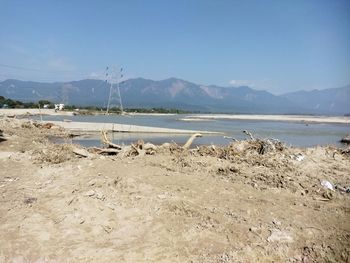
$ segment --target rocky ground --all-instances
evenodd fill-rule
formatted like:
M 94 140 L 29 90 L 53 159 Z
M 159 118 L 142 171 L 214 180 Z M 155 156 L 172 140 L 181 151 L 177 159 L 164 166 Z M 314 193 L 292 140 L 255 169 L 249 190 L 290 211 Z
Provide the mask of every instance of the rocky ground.
M 103 155 L 92 149 L 86 157 L 76 153 L 79 147 L 70 144 L 69 133 L 58 127 L 50 127 L 22 120 L 2 118 L 0 124 L 3 135 L 0 145 L 0 262 L 350 262 L 350 194 L 343 191 L 350 183 L 350 153 L 346 151 L 330 147 L 322 147 L 301 149 L 285 147 L 282 143 L 253 140 L 234 142 L 226 147 L 204 146 L 190 150 L 174 144 L 158 145 L 151 151 L 144 151 L 145 147 L 140 141 L 123 154 Z M 66 137 L 67 144 L 59 145 L 49 142 L 54 135 Z M 326 180 L 342 189 L 330 190 L 321 185 L 321 180 Z

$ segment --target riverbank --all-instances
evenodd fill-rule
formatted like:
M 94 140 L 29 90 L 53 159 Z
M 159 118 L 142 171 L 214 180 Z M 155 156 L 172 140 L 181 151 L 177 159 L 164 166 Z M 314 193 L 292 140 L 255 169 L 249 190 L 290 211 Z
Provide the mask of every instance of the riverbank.
M 136 116 L 172 116 L 176 115 L 180 116 L 179 120 L 188 122 L 193 121 L 202 121 L 219 119 L 232 120 L 246 120 L 269 121 L 284 121 L 293 122 L 316 123 L 329 123 L 350 124 L 350 116 L 325 116 L 303 115 L 265 115 L 243 114 L 184 114 L 162 113 L 128 113 L 125 115 Z M 0 109 L 0 116 L 15 116 L 32 115 L 36 115 L 63 116 L 72 116 L 80 112 L 66 111 L 56 111 L 52 109 Z M 97 111 L 98 115 L 104 115 Z
M 198 119 L 203 120 L 213 120 L 217 119 L 236 120 L 246 120 L 269 121 L 283 121 L 294 122 L 315 123 L 333 123 L 346 124 L 350 124 L 350 116 L 323 116 L 301 115 L 256 115 L 238 114 L 234 115 L 230 114 L 208 114 L 204 115 L 200 114 L 196 115 L 189 115 L 184 121 L 191 121 L 189 120 L 197 121 Z
M 347 187 L 350 181 L 349 153 L 332 147 L 294 148 L 252 140 L 239 141 L 221 147 L 213 145 L 190 149 L 172 143 L 152 146 L 139 142 L 132 145 L 128 154 L 105 155 L 70 144 L 69 131 L 61 128 L 54 128 L 23 120 L 3 118 L 0 122 L 0 128 L 3 132 L 3 139 L 0 143 L 0 183 L 1 197 L 0 216 L 0 262 L 25 262 L 44 261 L 105 262 L 118 260 L 125 262 L 207 262 L 346 262 L 350 259 L 349 242 L 350 224 L 348 218 L 350 209 L 349 194 L 336 189 L 328 190 L 321 185 L 321 181 L 326 180 L 332 185 Z M 52 144 L 48 139 L 53 136 L 68 140 L 66 144 L 60 145 Z
M 132 125 L 113 123 L 98 123 L 80 122 L 68 121 L 70 122 L 60 121 L 47 121 L 44 123 L 52 123 L 59 126 L 71 131 L 80 132 L 99 132 L 103 130 L 114 132 L 137 133 L 157 133 L 162 134 L 160 133 L 175 134 L 191 134 L 195 133 L 210 134 L 221 134 L 217 132 L 179 129 L 173 129 L 154 127 L 144 126 Z
M 56 111 L 53 109 L 0 109 L 0 116 L 18 116 L 37 115 L 41 115 L 58 116 L 62 115 L 63 116 L 73 116 L 73 112 L 71 111 Z

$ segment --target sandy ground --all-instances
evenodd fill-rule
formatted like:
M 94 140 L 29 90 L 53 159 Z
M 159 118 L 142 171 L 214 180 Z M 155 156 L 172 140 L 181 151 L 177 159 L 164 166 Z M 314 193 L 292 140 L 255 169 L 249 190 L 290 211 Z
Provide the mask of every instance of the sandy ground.
M 41 115 L 39 114 L 46 115 L 58 115 L 73 116 L 73 112 L 67 111 L 57 111 L 56 113 L 54 109 L 10 109 L 0 109 L 0 116 L 12 116 L 31 115 Z
M 186 118 L 181 118 L 178 120 L 187 121 L 200 121 L 220 119 L 245 120 L 259 120 L 282 121 L 300 122 L 319 123 L 335 123 L 350 124 L 350 116 L 324 116 L 302 115 L 264 115 L 242 114 L 199 114 L 191 115 L 185 114 Z M 41 109 L 39 112 L 39 109 L 0 109 L 0 116 L 12 116 L 29 115 L 27 114 L 36 115 L 61 115 L 72 116 L 74 112 L 66 111 L 60 111 L 56 112 L 52 109 Z M 175 115 L 177 114 L 157 113 L 128 113 L 128 115 L 151 116 L 168 116 Z M 181 114 L 178 116 L 182 116 Z
M 199 131 L 179 129 L 164 128 L 147 126 L 131 125 L 127 124 L 109 123 L 102 123 L 82 122 L 78 122 L 72 121 L 68 122 L 58 121 L 45 121 L 48 123 L 52 123 L 56 125 L 60 126 L 66 129 L 79 132 L 100 132 L 101 130 L 105 130 L 118 132 L 135 133 L 151 133 L 182 134 L 190 134 L 194 133 L 211 134 L 220 134 L 217 132 L 203 131 Z
M 284 121 L 297 122 L 320 123 L 335 123 L 350 124 L 350 117 L 346 116 L 320 116 L 298 115 L 255 115 L 237 114 L 239 115 L 231 114 L 209 114 L 205 115 L 192 115 L 185 119 L 186 122 L 191 120 L 195 121 L 198 119 L 204 120 L 205 119 L 211 119 L 246 120 L 253 120 Z
M 0 142 L 0 262 L 324 262 L 350 262 L 350 194 L 337 191 L 325 190 L 320 184 L 320 180 L 328 180 L 334 184 L 350 186 L 350 158 L 348 153 L 329 147 L 300 149 L 279 147 L 265 154 L 259 154 L 255 142 L 249 141 L 238 142 L 223 148 L 213 146 L 187 150 L 175 145 L 159 146 L 153 155 L 135 156 L 104 156 L 93 154 L 87 158 L 80 158 L 72 152 L 72 145 L 53 145 L 47 140 L 48 136 L 67 136 L 67 131 L 58 128 L 44 129 L 22 120 L 0 119 L 0 128 L 4 133 L 5 141 Z M 296 160 L 299 153 L 304 157 L 303 161 Z

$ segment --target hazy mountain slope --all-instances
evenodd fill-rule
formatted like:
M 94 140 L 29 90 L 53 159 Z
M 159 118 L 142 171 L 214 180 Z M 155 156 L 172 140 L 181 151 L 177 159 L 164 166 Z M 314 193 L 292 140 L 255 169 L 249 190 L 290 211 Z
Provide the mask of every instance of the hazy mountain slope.
M 340 88 L 327 89 L 323 90 L 301 91 L 293 92 L 285 94 L 281 96 L 287 99 L 297 105 L 301 107 L 306 108 L 318 113 L 323 114 L 350 114 L 350 85 L 348 85 Z
M 349 106 L 349 88 L 320 91 L 315 91 L 318 95 L 300 92 L 291 93 L 281 96 L 277 96 L 265 91 L 255 90 L 246 86 L 236 87 L 223 87 L 198 85 L 184 80 L 173 78 L 157 81 L 140 78 L 126 80 L 120 84 L 121 95 L 125 107 L 141 107 L 148 108 L 155 107 L 176 108 L 195 111 L 210 112 L 224 112 L 272 114 L 299 113 L 313 113 L 342 114 L 348 112 Z M 106 106 L 109 94 L 109 85 L 105 82 L 100 80 L 86 79 L 81 81 L 46 83 L 12 80 L 0 81 L 0 95 L 14 99 L 25 101 L 35 101 L 46 99 L 56 102 L 64 102 L 80 106 L 92 105 L 101 106 Z

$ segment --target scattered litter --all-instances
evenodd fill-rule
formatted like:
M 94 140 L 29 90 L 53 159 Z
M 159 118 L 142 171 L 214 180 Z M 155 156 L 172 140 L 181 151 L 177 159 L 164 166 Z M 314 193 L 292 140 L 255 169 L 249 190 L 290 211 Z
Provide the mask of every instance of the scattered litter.
M 322 196 L 327 200 L 325 201 L 328 201 L 334 199 L 334 193 L 331 191 L 325 191 Z
M 336 189 L 342 192 L 349 193 L 350 193 L 350 187 L 344 187 L 336 185 L 335 188 Z
M 272 223 L 277 226 L 281 226 L 281 222 L 275 219 L 274 220 L 273 218 Z
M 20 179 L 18 177 L 14 178 L 10 177 L 6 177 L 5 176 L 4 181 L 11 182 L 17 181 Z
M 95 195 L 95 191 L 94 190 L 90 190 L 86 192 L 85 195 L 86 196 L 90 196 L 90 197 Z
M 306 157 L 301 154 L 299 154 L 296 158 L 296 160 L 300 162 L 300 161 L 304 160 L 304 158 Z
M 111 226 L 107 225 L 101 225 L 101 226 L 104 230 L 105 232 L 109 234 L 110 233 L 112 232 L 113 228 Z
M 68 201 L 67 204 L 68 205 L 72 204 L 72 203 L 75 199 L 75 197 L 74 197 Z
M 115 210 L 115 208 L 113 204 L 109 203 L 107 203 L 106 206 L 107 207 L 112 210 Z
M 37 198 L 31 197 L 27 198 L 24 200 L 25 205 L 26 204 L 31 204 L 37 201 Z
M 290 155 L 290 158 L 300 162 L 301 160 L 302 162 L 305 158 L 305 156 L 303 154 L 299 153 L 297 154 Z
M 95 195 L 94 195 L 96 199 L 98 199 L 102 201 L 104 201 L 106 197 L 105 196 L 105 195 L 99 192 L 95 192 Z
M 334 186 L 330 182 L 326 180 L 322 180 L 321 183 L 322 186 L 326 189 L 328 189 L 334 191 Z
M 292 243 L 294 241 L 292 236 L 288 233 L 277 229 L 273 229 L 269 231 L 271 231 L 271 234 L 267 239 L 268 242 L 275 242 L 288 243 Z
M 160 199 L 165 199 L 166 197 L 166 195 L 164 194 L 159 194 L 157 197 Z

